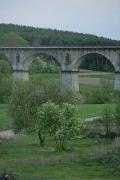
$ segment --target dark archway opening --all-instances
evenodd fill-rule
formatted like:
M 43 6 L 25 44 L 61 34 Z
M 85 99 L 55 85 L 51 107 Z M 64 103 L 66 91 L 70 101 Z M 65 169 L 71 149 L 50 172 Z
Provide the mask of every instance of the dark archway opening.
M 105 57 L 99 54 L 95 54 L 95 53 L 93 54 L 89 54 L 84 57 L 82 62 L 80 66 L 80 69 L 90 70 L 97 71 L 110 72 L 114 72 L 114 70 L 115 72 L 114 67 L 110 61 Z

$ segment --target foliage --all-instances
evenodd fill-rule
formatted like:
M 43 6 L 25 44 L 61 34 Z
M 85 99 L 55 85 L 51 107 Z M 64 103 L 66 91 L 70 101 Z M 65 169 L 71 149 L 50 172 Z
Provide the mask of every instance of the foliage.
M 48 102 L 44 104 L 43 103 L 42 107 L 39 108 L 37 115 L 37 123 L 36 127 L 38 134 L 41 146 L 42 145 L 44 145 L 45 136 L 47 133 L 51 135 L 54 135 L 60 124 L 61 116 L 60 112 L 59 105 L 55 105 L 55 104 L 51 102 Z
M 112 143 L 99 147 L 99 150 L 97 147 L 97 149 L 93 154 L 91 158 L 93 160 L 95 160 L 101 163 L 105 164 L 109 164 L 114 170 L 115 175 L 116 173 L 120 172 L 120 165 L 119 167 L 120 161 L 120 138 L 116 138 Z
M 11 70 L 11 65 L 6 61 L 2 59 L 0 59 L 0 104 L 7 102 L 8 99 L 11 94 L 12 89 L 12 85 Z
M 109 80 L 101 79 L 101 89 L 104 96 L 104 100 L 107 104 L 108 103 L 112 102 L 114 94 L 114 88 L 113 83 Z
M 93 90 L 90 92 L 84 92 L 85 99 L 85 103 L 92 104 L 101 104 L 105 103 L 103 91 L 102 93 L 101 89 L 96 90 L 95 88 L 94 90 Z
M 83 90 L 82 93 L 85 98 L 85 102 L 89 104 L 100 104 L 111 103 L 113 100 L 114 94 L 113 83 L 112 85 L 111 81 L 102 79 L 101 82 L 101 86 L 96 88 L 94 88 L 94 85 L 92 89 L 84 92 Z
M 19 176 L 15 174 L 4 171 L 0 176 L 0 180 L 19 180 Z
M 113 122 L 113 113 L 111 108 L 109 108 L 111 107 L 107 105 L 103 111 L 102 117 L 102 121 L 105 128 L 105 133 L 106 137 L 111 137 L 111 126 Z
M 86 55 L 84 58 L 84 59 L 81 64 L 80 67 L 82 69 L 92 70 L 97 71 L 112 72 L 114 72 L 114 67 L 108 59 L 107 61 L 107 58 L 103 56 L 98 54 L 92 53 L 93 54 Z
M 6 33 L 2 33 L 2 37 L 0 39 L 0 46 L 9 46 L 7 47 L 11 46 L 10 47 L 14 46 L 12 47 L 21 46 L 28 46 L 28 42 L 23 38 L 15 32 L 9 31 L 11 32 Z
M 87 138 L 82 139 L 76 138 L 70 141 L 70 146 L 74 147 L 74 150 L 71 150 L 71 152 L 59 152 L 55 151 L 55 146 L 54 139 L 49 136 L 46 140 L 46 146 L 42 147 L 38 146 L 37 137 L 35 134 L 29 135 L 25 135 L 16 135 L 15 138 L 0 144 L 0 172 L 2 173 L 6 167 L 10 173 L 11 172 L 18 174 L 22 180 L 39 179 L 49 179 L 51 176 L 51 179 L 65 179 L 76 180 L 80 179 L 85 180 L 95 179 L 110 180 L 117 180 L 120 176 L 113 174 L 113 166 L 110 166 L 110 164 L 101 163 L 88 159 L 89 154 L 95 152 L 96 148 L 100 149 L 100 147 L 108 143 L 111 140 L 105 139 L 97 139 L 99 138 L 93 139 Z M 69 158 L 69 154 L 77 154 L 77 158 Z M 58 157 L 60 161 L 55 161 L 56 157 Z M 50 162 L 52 161 L 52 166 Z M 68 160 L 67 162 L 66 157 Z
M 76 135 L 80 134 L 80 129 L 85 127 L 84 126 L 83 124 L 80 120 L 80 117 L 78 109 L 75 105 L 72 105 L 67 103 L 63 103 L 60 115 L 59 116 L 61 117 L 59 126 L 58 127 L 58 128 L 55 133 L 55 137 L 57 145 L 57 149 L 60 150 L 66 150 L 66 144 L 69 139 L 70 141 L 72 137 L 73 139 Z
M 12 82 L 12 78 L 11 77 L 7 78 L 9 77 L 2 77 L 4 78 L 0 79 L 0 104 L 7 103 L 10 96 L 11 96 L 12 90 L 12 86 L 13 86 Z
M 43 73 L 54 73 L 59 72 L 59 67 L 53 59 L 48 59 L 48 57 L 44 56 L 40 56 L 36 57 L 32 64 L 30 66 L 29 70 L 30 74 Z
M 19 82 L 14 85 L 14 90 L 9 103 L 10 103 L 11 106 L 10 107 L 11 114 L 14 120 L 14 126 L 16 131 L 21 131 L 22 129 L 27 131 L 28 132 L 34 131 L 35 127 L 35 124 L 36 114 L 38 106 L 40 106 L 41 102 L 40 93 L 38 93 L 39 91 L 39 87 L 35 86 L 30 82 L 29 81 L 27 82 Z
M 44 103 L 50 100 L 57 103 L 57 104 L 61 104 L 63 102 L 69 102 L 71 101 L 72 103 L 76 102 L 76 98 L 74 95 L 70 97 L 69 98 L 70 93 L 66 91 L 65 94 L 60 88 L 60 87 L 53 83 L 49 83 L 45 84 L 38 81 L 28 81 L 26 82 L 19 82 L 14 85 L 14 88 L 13 93 L 10 100 L 10 106 L 11 116 L 13 117 L 14 121 L 14 126 L 16 131 L 19 131 L 24 130 L 30 132 L 35 130 L 36 118 L 36 114 L 38 107 L 39 107 Z
M 120 134 L 120 102 L 118 102 L 117 101 L 115 110 L 114 115 L 114 121 L 117 126 L 119 136 Z
M 1 57 L 0 60 L 0 76 L 3 75 L 5 76 L 6 74 L 7 76 L 11 73 L 12 69 L 11 65 L 5 60 Z
M 58 45 L 59 46 L 86 46 L 91 45 L 89 46 L 100 45 L 114 45 L 118 46 L 120 45 L 120 41 L 113 40 L 88 34 L 78 33 L 70 32 L 66 31 L 54 30 L 50 29 L 36 28 L 27 26 L 23 26 L 10 24 L 0 24 L 0 43 L 4 33 L 7 34 L 11 32 L 15 32 L 16 33 L 20 36 L 24 38 L 29 44 L 31 46 L 39 46 L 43 45 L 54 46 Z M 26 43 L 25 44 L 26 46 Z
M 65 150 L 66 148 L 66 142 L 75 136 L 79 133 L 81 122 L 80 124 L 80 119 L 77 107 L 73 105 L 65 103 L 63 103 L 61 107 L 51 102 L 48 102 L 44 104 L 41 106 L 43 107 L 38 110 L 37 127 L 37 132 L 40 134 L 39 137 L 43 137 L 48 133 L 49 135 L 54 137 L 56 141 L 58 151 L 59 150 Z M 39 138 L 40 140 L 41 143 L 41 138 Z M 44 141 L 43 139 L 42 143 Z

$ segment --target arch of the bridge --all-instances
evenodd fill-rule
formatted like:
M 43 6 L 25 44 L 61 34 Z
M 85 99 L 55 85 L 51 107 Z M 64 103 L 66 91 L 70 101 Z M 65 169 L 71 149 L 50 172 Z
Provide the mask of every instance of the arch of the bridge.
M 56 54 L 47 52 L 33 52 L 35 53 L 28 54 L 24 60 L 23 65 L 23 66 L 25 70 L 29 70 L 30 65 L 34 62 L 36 57 L 41 56 L 45 56 L 55 61 L 57 65 L 61 67 L 61 65 Z
M 114 68 L 115 71 L 115 64 L 113 64 L 113 62 L 111 58 L 109 57 L 108 59 L 108 56 L 102 53 L 96 52 L 89 52 L 87 53 L 82 54 L 84 55 L 79 56 L 75 62 L 73 62 L 73 65 L 75 69 L 79 69 L 80 66 L 87 56 L 93 55 L 94 53 L 94 55 L 104 57 L 107 61 L 111 62 L 110 63 Z

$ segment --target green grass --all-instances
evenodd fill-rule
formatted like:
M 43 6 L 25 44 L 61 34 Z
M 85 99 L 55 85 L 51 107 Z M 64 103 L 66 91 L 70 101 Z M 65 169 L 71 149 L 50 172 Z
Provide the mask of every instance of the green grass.
M 86 92 L 91 92 L 92 91 L 93 93 L 93 90 L 99 90 L 101 88 L 100 85 L 92 85 L 84 84 L 80 84 L 80 93 L 84 93 L 83 94 Z
M 41 147 L 40 149 L 37 139 L 38 138 L 34 135 L 25 135 L 23 136 L 18 136 L 14 139 L 8 142 L 7 142 L 0 144 L 0 171 L 2 171 L 6 169 L 20 175 L 21 179 L 24 180 L 43 179 L 50 180 L 48 179 L 63 180 L 81 180 L 94 180 L 92 179 L 99 180 L 115 180 L 119 179 L 119 176 L 117 176 L 113 175 L 113 168 L 108 165 L 103 165 L 99 163 L 89 160 L 90 154 L 92 152 L 94 152 L 95 148 L 103 145 L 109 142 L 107 141 L 109 140 L 101 139 L 78 139 L 74 140 L 71 142 L 71 146 L 75 148 L 71 151 L 73 152 L 78 155 L 78 156 L 77 160 L 72 160 L 74 161 L 64 164 L 66 163 L 60 163 L 56 164 L 55 161 L 51 166 L 50 164 L 44 165 L 40 165 L 39 163 L 40 159 L 48 158 L 49 157 L 53 158 L 60 155 L 65 155 L 70 152 L 47 152 L 41 151 Z M 49 139 L 49 142 L 47 142 L 48 146 L 54 146 L 53 140 Z M 32 158 L 32 162 L 31 164 L 31 160 Z
M 58 73 L 40 73 L 38 74 L 31 74 L 30 77 L 32 80 L 48 80 L 46 81 L 51 80 L 58 80 L 60 78 L 60 74 Z M 105 74 L 101 72 L 101 74 L 91 74 L 91 73 L 86 75 L 84 74 L 79 74 L 79 77 L 84 78 L 84 77 L 95 78 L 99 78 L 103 79 L 114 80 L 115 78 L 115 74 L 113 73 L 107 73 Z
M 107 73 L 105 74 L 101 72 L 101 74 L 89 74 L 85 75 L 83 74 L 79 74 L 79 77 L 83 77 L 82 78 L 86 77 L 93 78 L 97 78 L 109 80 L 115 80 L 115 74 L 113 73 Z
M 97 116 L 101 116 L 103 111 L 106 106 L 106 104 L 81 104 L 80 106 L 79 104 L 80 117 L 83 118 L 93 117 Z M 114 110 L 115 108 L 115 104 L 109 104 L 110 108 Z
M 47 81 L 54 81 L 59 80 L 60 76 L 59 78 L 60 74 L 58 73 L 41 73 L 37 74 L 34 74 L 30 75 L 30 79 L 34 80 Z

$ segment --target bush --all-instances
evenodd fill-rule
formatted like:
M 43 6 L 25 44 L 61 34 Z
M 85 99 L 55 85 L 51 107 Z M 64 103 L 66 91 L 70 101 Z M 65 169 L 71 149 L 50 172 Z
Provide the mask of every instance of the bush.
M 14 120 L 14 127 L 16 131 L 19 131 L 24 130 L 28 132 L 30 132 L 35 131 L 35 127 L 37 114 L 38 107 L 42 107 L 40 106 L 45 103 L 50 100 L 51 100 L 57 104 L 62 104 L 60 103 L 67 102 L 76 103 L 76 96 L 71 92 L 61 90 L 55 83 L 52 83 L 44 84 L 40 82 L 36 81 L 37 82 L 28 81 L 26 82 L 18 82 L 14 87 L 13 93 L 11 97 L 9 102 L 10 104 L 10 109 L 11 115 Z M 71 94 L 71 98 L 70 96 Z
M 79 132 L 81 127 L 82 127 L 82 123 L 81 123 L 78 111 L 78 108 L 75 106 L 67 103 L 63 103 L 62 106 L 57 105 L 51 102 L 46 102 L 48 103 L 43 104 L 41 108 L 38 111 L 37 126 L 37 130 L 40 141 L 40 144 L 43 144 L 45 138 L 44 138 L 47 133 L 55 138 L 57 150 L 66 150 L 66 145 L 67 141 L 76 136 Z
M 4 61 L 4 57 L 0 56 L 0 103 L 2 104 L 6 102 L 7 102 L 8 98 L 11 94 L 12 90 L 12 84 L 13 86 L 11 74 L 12 68 L 10 64 L 5 60 Z
M 119 167 L 120 161 L 120 138 L 116 138 L 111 144 L 105 145 L 96 150 L 92 155 L 90 159 L 98 161 L 98 162 L 111 165 L 112 167 L 119 171 L 120 169 L 120 165 Z
M 105 128 L 105 136 L 107 137 L 111 137 L 111 126 L 113 125 L 113 121 L 114 119 L 112 109 L 111 110 L 110 106 L 107 105 L 103 111 L 102 117 L 102 121 L 103 125 Z
M 118 102 L 117 101 L 115 110 L 114 115 L 114 121 L 117 127 L 119 136 L 120 136 L 120 102 Z
M 12 85 L 13 87 L 12 78 L 10 77 L 2 77 L 0 80 L 0 104 L 6 103 L 11 95 L 12 93 Z
M 84 91 L 83 94 L 84 94 L 86 103 L 93 104 L 100 104 L 111 103 L 113 100 L 114 94 L 113 83 L 112 85 L 111 81 L 107 80 L 101 80 L 101 85 L 100 87 L 96 89 L 92 89 L 91 91 L 88 91 L 84 93 Z
M 53 59 L 51 59 L 45 56 L 41 55 L 41 56 L 36 57 L 32 64 L 30 66 L 30 74 L 43 73 L 58 73 L 60 69 L 60 68 Z
M 15 174 L 4 171 L 0 176 L 0 180 L 19 180 L 19 176 Z

